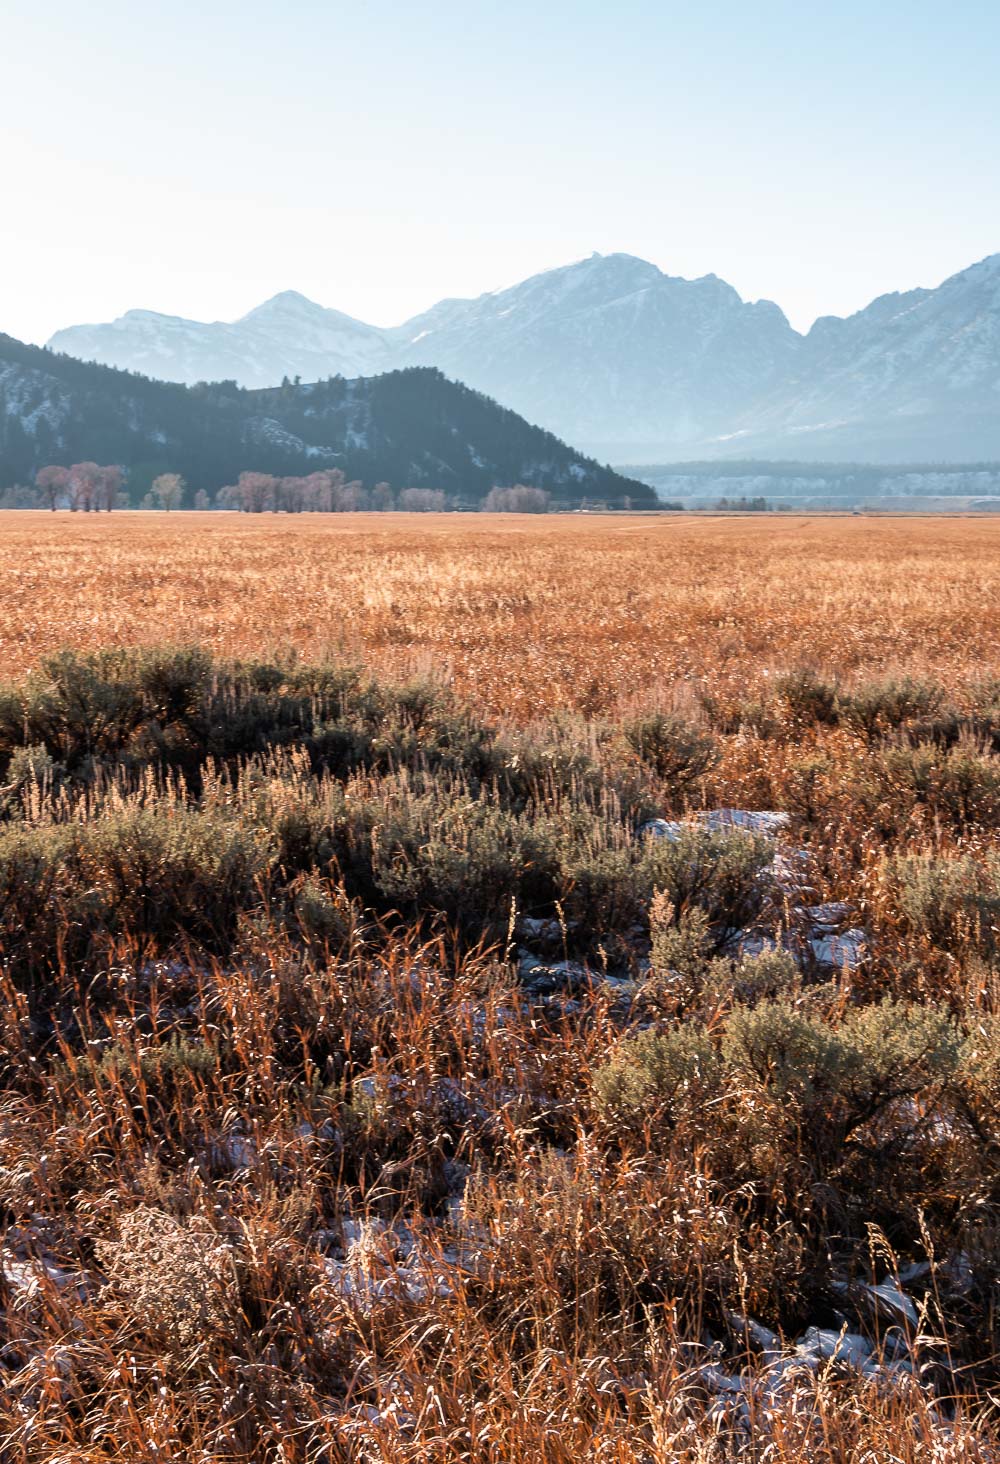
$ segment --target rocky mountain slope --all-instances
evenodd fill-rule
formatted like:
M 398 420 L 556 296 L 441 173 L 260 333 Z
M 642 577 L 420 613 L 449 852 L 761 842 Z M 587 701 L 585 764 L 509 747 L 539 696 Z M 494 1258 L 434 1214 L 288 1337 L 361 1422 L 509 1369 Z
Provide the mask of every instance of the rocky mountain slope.
M 980 262 L 934 288 L 882 297 L 848 319 L 823 318 L 803 337 L 772 302 L 749 303 L 712 274 L 696 280 L 674 278 L 632 255 L 594 256 L 474 300 L 446 300 L 397 328 L 377 329 L 287 291 L 233 323 L 204 324 L 134 310 L 109 325 L 71 327 L 53 337 L 52 346 L 70 354 L 186 382 L 231 378 L 247 386 L 274 385 L 286 376 L 315 380 L 338 374 L 350 376 L 414 365 L 433 365 L 600 456 L 637 462 L 742 455 L 911 462 L 915 458 L 971 461 L 1000 455 L 1000 254 Z
M 369 486 L 380 479 L 395 487 L 422 486 L 444 489 L 458 499 L 475 503 L 496 484 L 530 483 L 565 501 L 654 502 L 653 490 L 605 468 L 481 394 L 453 382 L 431 368 L 411 368 L 378 376 L 248 391 L 229 383 L 186 387 L 82 362 L 0 336 L 0 487 L 28 480 L 41 464 L 91 459 L 125 465 L 134 497 L 159 471 L 181 471 L 192 490 L 214 491 L 248 469 L 286 475 L 335 466 Z
M 594 258 L 472 302 L 440 306 L 410 324 L 416 328 L 403 357 L 438 364 L 450 374 L 476 384 L 539 422 L 556 423 L 573 440 L 620 442 L 663 440 L 681 444 L 726 430 L 735 413 L 764 384 L 778 383 L 790 367 L 798 340 L 779 308 L 767 302 L 746 305 L 733 288 L 711 275 L 692 282 L 666 276 L 654 266 L 626 255 Z
M 879 461 L 925 458 L 968 462 L 1000 455 L 1000 257 L 998 253 L 948 279 L 936 289 L 885 295 L 849 318 L 825 317 L 815 323 L 788 379 L 747 407 L 736 430 L 741 452 L 802 444 L 808 457 L 863 458 Z
M 339 374 L 350 377 L 391 369 L 391 345 L 386 333 L 334 310 L 325 309 L 294 291 L 286 291 L 263 303 L 236 322 L 203 323 L 142 309 L 131 310 L 111 324 L 84 325 L 57 332 L 49 343 L 52 349 L 81 359 L 135 371 L 159 379 L 187 384 L 209 381 L 233 380 L 248 388 L 278 385 L 285 376 L 313 381 Z

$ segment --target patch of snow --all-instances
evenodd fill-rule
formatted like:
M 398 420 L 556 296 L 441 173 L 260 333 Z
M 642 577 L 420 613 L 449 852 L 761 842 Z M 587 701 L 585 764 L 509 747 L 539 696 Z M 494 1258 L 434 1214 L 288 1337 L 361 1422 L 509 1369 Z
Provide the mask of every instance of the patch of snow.
M 859 928 L 854 928 L 839 934 L 824 934 L 812 939 L 808 942 L 817 965 L 837 970 L 845 968 L 851 971 L 858 969 L 864 960 L 867 953 L 867 939 L 865 931 Z

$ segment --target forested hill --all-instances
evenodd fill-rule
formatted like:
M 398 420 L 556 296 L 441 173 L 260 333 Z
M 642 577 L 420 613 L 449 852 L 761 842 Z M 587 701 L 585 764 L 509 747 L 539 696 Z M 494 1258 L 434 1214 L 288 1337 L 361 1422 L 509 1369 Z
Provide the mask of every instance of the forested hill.
M 434 368 L 416 367 L 370 377 L 246 391 L 229 382 L 183 386 L 77 360 L 0 335 L 0 488 L 29 481 L 41 465 L 86 460 L 120 464 L 127 470 L 130 495 L 137 502 L 157 473 L 181 472 L 192 494 L 202 488 L 211 495 L 247 469 L 286 476 L 333 466 L 368 486 L 384 480 L 397 489 L 410 486 L 443 489 L 458 500 L 476 502 L 494 486 L 524 483 L 548 490 L 556 501 L 655 504 L 655 490 L 598 464 L 484 395 L 450 381 Z

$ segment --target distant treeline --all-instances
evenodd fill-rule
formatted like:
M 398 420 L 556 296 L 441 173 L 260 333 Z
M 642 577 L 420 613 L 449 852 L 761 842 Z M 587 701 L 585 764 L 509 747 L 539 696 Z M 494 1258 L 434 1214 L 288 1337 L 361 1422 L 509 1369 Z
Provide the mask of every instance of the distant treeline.
M 279 476 L 255 471 L 243 471 L 233 484 L 224 486 L 214 496 L 199 488 L 192 496 L 182 475 L 172 472 L 157 475 L 138 507 L 169 512 L 187 507 L 197 510 L 226 509 L 250 513 L 355 512 L 438 512 L 467 507 L 441 490 L 408 486 L 396 492 L 388 482 L 377 482 L 370 491 L 358 480 L 348 481 L 340 469 L 323 469 L 304 476 Z M 47 465 L 38 471 L 33 485 L 16 487 L 0 495 L 0 507 L 62 509 L 84 512 L 110 511 L 132 507 L 126 488 L 126 473 L 120 465 L 101 465 L 90 461 L 66 465 Z M 476 507 L 485 512 L 546 513 L 552 505 L 550 493 L 532 486 L 519 484 L 508 487 L 495 486 Z

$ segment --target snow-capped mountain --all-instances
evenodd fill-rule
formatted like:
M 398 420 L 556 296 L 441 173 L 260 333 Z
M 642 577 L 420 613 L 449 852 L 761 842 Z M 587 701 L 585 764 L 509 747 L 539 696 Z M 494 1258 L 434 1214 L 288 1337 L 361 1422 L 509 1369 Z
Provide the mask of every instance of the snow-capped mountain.
M 446 302 L 408 324 L 401 358 L 440 366 L 447 374 L 469 382 L 538 422 L 553 424 L 572 441 L 627 443 L 659 440 L 687 453 L 690 444 L 725 430 L 749 396 L 783 378 L 801 343 L 778 307 L 769 302 L 745 303 L 733 288 L 712 275 L 691 281 L 665 275 L 653 265 L 623 253 L 591 259 L 535 277 L 509 289 L 469 302 Z
M 70 327 L 51 337 L 51 349 L 182 383 L 233 378 L 245 387 L 277 384 L 285 376 L 307 380 L 364 374 L 416 364 L 433 365 L 568 438 L 622 444 L 665 441 L 683 450 L 727 428 L 750 394 L 781 379 L 801 341 L 778 308 L 769 302 L 745 303 L 734 289 L 711 274 L 693 282 L 665 275 L 656 266 L 627 254 L 595 255 L 586 260 L 539 274 L 513 287 L 468 300 L 446 300 L 397 328 L 379 329 L 318 305 L 291 291 L 280 294 L 233 323 L 202 323 L 133 310 L 110 324 Z
M 51 348 L 82 359 L 137 372 L 158 379 L 188 384 L 204 381 L 234 380 L 246 388 L 278 385 L 285 376 L 316 380 L 334 375 L 355 376 L 390 369 L 390 349 L 383 332 L 332 309 L 321 307 L 295 291 L 284 291 L 233 322 L 203 323 L 141 309 L 131 310 L 110 324 L 82 325 L 57 332 L 49 343 Z
M 801 336 L 771 301 L 745 302 L 732 287 L 711 274 L 695 280 L 678 279 L 631 255 L 593 256 L 473 300 L 448 299 L 395 329 L 378 329 L 285 291 L 234 323 L 205 324 L 133 310 L 109 325 L 72 327 L 53 336 L 52 349 L 176 381 L 234 379 L 248 387 L 275 384 L 286 376 L 308 380 L 382 372 L 415 364 L 433 365 L 600 457 L 633 462 L 721 456 L 969 460 L 1000 456 L 1000 254 L 932 288 L 882 297 L 848 319 L 823 318 Z

